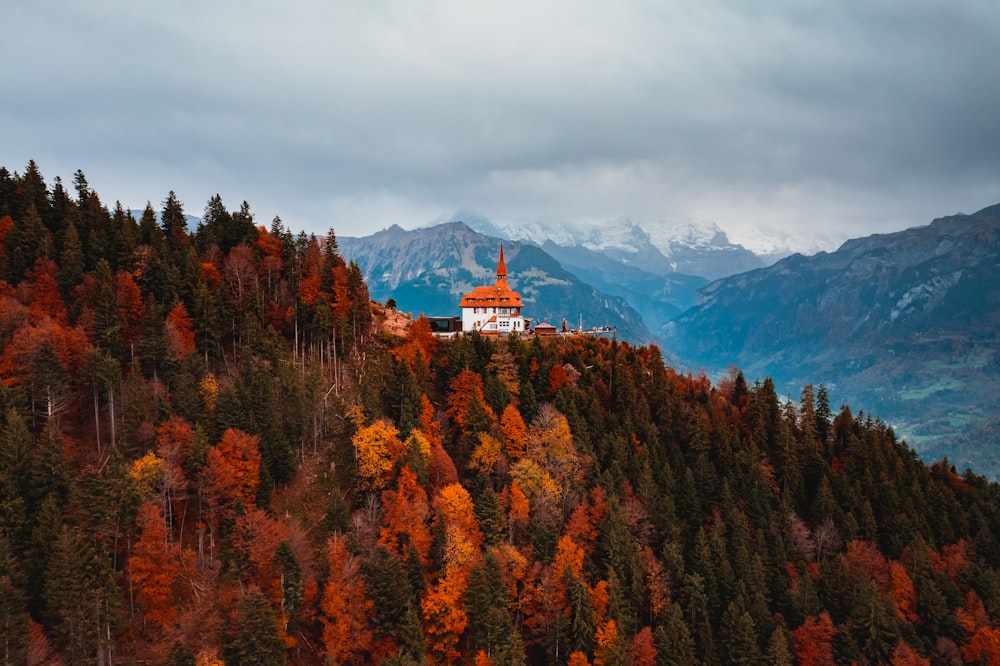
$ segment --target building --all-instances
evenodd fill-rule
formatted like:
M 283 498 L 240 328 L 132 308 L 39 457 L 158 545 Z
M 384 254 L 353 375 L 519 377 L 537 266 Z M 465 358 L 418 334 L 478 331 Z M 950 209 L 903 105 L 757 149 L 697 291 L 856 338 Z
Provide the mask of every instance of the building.
M 526 321 L 522 314 L 523 302 L 520 294 L 512 290 L 507 283 L 507 272 L 502 244 L 496 275 L 497 279 L 495 286 L 478 286 L 462 297 L 460 304 L 462 315 L 462 330 L 467 332 L 476 331 L 486 335 L 496 335 L 519 334 L 526 331 Z
M 535 335 L 542 336 L 552 336 L 556 335 L 557 329 L 555 325 L 545 322 L 543 322 L 535 325 L 534 330 Z

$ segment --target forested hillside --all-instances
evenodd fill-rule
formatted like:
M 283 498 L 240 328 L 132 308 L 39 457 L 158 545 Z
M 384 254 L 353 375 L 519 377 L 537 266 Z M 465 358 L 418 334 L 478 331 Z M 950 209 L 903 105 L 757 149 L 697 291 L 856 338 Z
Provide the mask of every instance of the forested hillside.
M 0 649 L 3 663 L 284 664 L 863 664 L 998 663 L 1000 653 L 1000 494 L 997 486 L 941 463 L 927 467 L 882 422 L 845 407 L 832 411 L 823 388 L 804 387 L 799 402 L 780 402 L 770 379 L 747 382 L 736 369 L 718 385 L 667 369 L 657 349 L 585 336 L 552 340 L 435 339 L 420 319 L 400 338 L 383 333 L 358 267 L 340 255 L 333 232 L 323 239 L 293 234 L 278 220 L 259 227 L 246 204 L 233 211 L 213 197 L 198 229 L 185 229 L 183 205 L 172 192 L 163 203 L 161 224 L 150 206 L 138 221 L 120 206 L 106 207 L 78 171 L 72 194 L 30 164 L 22 176 L 0 168 Z

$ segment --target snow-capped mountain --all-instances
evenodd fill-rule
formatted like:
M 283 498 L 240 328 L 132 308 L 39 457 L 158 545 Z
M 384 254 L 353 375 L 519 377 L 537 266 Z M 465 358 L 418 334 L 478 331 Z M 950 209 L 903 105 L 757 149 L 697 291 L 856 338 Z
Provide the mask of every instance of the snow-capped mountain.
M 662 276 L 678 273 L 697 276 L 712 280 L 764 266 L 765 262 L 747 249 L 730 241 L 726 234 L 717 224 L 694 221 L 673 222 L 665 220 L 646 222 L 623 217 L 598 225 L 562 221 L 553 223 L 540 221 L 494 222 L 478 214 L 460 211 L 453 217 L 482 232 L 543 246 L 548 242 L 564 248 L 581 248 L 602 254 L 621 264 Z

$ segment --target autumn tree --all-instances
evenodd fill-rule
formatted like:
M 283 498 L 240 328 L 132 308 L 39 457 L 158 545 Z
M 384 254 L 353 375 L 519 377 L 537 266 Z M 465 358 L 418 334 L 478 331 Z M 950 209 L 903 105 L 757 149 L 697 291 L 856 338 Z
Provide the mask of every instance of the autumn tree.
M 828 613 L 824 612 L 817 616 L 809 616 L 802 625 L 792 632 L 795 654 L 802 666 L 833 666 L 834 662 L 832 641 L 836 631 Z
M 385 514 L 380 531 L 379 543 L 384 546 L 401 561 L 407 558 L 411 548 L 415 548 L 424 566 L 430 565 L 429 557 L 432 538 L 429 525 L 430 509 L 426 493 L 423 488 L 418 485 L 416 476 L 409 466 L 404 466 L 400 473 L 395 490 L 388 489 L 382 492 L 382 502 Z
M 218 444 L 208 449 L 207 464 L 202 474 L 209 500 L 213 508 L 213 517 L 217 519 L 228 517 L 231 508 L 238 501 L 248 508 L 254 506 L 260 482 L 260 472 L 261 458 L 258 446 L 258 438 L 240 430 L 231 428 L 225 431 Z
M 323 632 L 322 637 L 328 659 L 335 663 L 349 663 L 365 654 L 371 648 L 373 637 L 372 627 L 373 601 L 367 596 L 359 559 L 348 551 L 346 536 L 336 534 L 327 541 L 327 556 L 329 576 L 321 602 Z
M 144 620 L 159 628 L 164 628 L 173 623 L 177 616 L 177 604 L 171 589 L 181 570 L 179 548 L 169 541 L 165 521 L 157 502 L 151 500 L 140 507 L 136 525 L 138 534 L 128 565 L 128 578 L 136 593 L 136 600 L 143 610 Z
M 506 454 L 513 461 L 520 459 L 525 453 L 527 433 L 527 429 L 520 412 L 512 402 L 504 410 L 500 419 L 500 431 Z
M 398 429 L 388 420 L 381 420 L 359 429 L 352 439 L 356 454 L 360 484 L 362 488 L 370 490 L 380 490 L 385 487 L 395 463 L 405 455 L 405 450 L 398 436 Z

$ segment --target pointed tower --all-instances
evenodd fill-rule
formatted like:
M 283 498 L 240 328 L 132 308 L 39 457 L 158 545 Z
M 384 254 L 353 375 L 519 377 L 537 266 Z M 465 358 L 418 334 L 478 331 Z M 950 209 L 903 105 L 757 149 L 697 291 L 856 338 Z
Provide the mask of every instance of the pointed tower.
M 498 280 L 507 278 L 507 270 L 504 257 L 504 252 L 502 242 L 500 248 L 500 253 L 498 266 L 496 271 Z
M 500 248 L 500 255 L 496 273 L 497 281 L 496 285 L 498 293 L 503 290 L 509 290 L 506 278 L 507 278 L 507 270 L 504 257 L 503 245 L 501 243 Z

